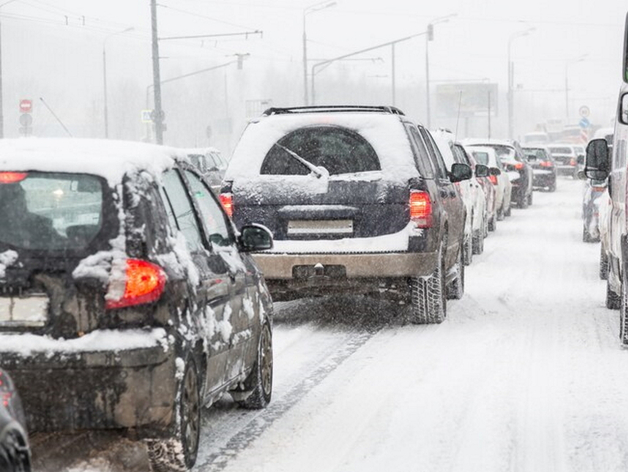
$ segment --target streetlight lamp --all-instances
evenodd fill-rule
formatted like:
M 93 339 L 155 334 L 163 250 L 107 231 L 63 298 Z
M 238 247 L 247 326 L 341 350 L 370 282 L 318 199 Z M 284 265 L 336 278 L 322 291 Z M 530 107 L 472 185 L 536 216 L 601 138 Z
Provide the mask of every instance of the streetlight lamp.
M 325 1 L 306 7 L 303 11 L 303 33 L 302 37 L 303 45 L 303 69 L 304 91 L 304 103 L 307 107 L 309 104 L 308 86 L 307 63 L 307 47 L 306 24 L 306 16 L 311 13 L 325 9 L 336 5 L 337 1 Z
M 133 26 L 124 30 L 112 33 L 105 37 L 103 41 L 103 76 L 104 98 L 104 116 L 105 138 L 108 138 L 108 109 L 107 86 L 107 80 L 106 57 L 106 44 L 107 40 L 114 36 L 128 32 L 134 30 Z
M 428 130 L 431 125 L 430 93 L 429 63 L 429 42 L 433 40 L 433 25 L 440 23 L 448 22 L 450 18 L 457 16 L 457 14 L 455 13 L 442 17 L 440 17 L 429 23 L 427 26 L 426 45 L 425 56 L 426 68 L 425 66 L 426 76 L 426 111 L 427 117 L 426 122 Z
M 511 46 L 513 40 L 519 37 L 526 36 L 537 28 L 531 27 L 529 28 L 515 33 L 509 38 L 508 45 L 508 91 L 507 95 L 508 101 L 508 135 L 512 140 L 514 132 L 513 130 L 514 126 L 514 100 L 513 93 L 514 71 L 514 66 L 511 60 Z
M 589 55 L 585 54 L 574 60 L 565 62 L 565 114 L 566 120 L 565 124 L 568 124 L 569 116 L 570 118 L 569 111 L 569 99 L 568 95 L 569 91 L 568 78 L 568 67 L 569 65 L 581 62 Z

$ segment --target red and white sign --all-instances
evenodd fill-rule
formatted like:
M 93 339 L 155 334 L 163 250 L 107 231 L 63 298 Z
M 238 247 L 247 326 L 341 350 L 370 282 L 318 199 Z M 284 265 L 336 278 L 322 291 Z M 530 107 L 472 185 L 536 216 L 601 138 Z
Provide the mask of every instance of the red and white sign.
M 20 102 L 19 106 L 20 112 L 25 113 L 30 113 L 32 110 L 32 100 L 28 99 L 21 99 Z

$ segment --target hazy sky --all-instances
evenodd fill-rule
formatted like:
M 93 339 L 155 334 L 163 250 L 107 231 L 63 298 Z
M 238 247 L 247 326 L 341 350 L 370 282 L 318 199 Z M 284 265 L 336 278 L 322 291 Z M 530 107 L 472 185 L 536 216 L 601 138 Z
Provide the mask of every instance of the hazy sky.
M 435 26 L 435 39 L 429 45 L 431 86 L 448 81 L 487 81 L 499 83 L 500 94 L 506 90 L 508 40 L 518 31 L 535 28 L 529 35 L 512 40 L 511 51 L 519 97 L 535 103 L 553 101 L 564 110 L 566 71 L 569 79 L 570 106 L 574 109 L 587 104 L 596 120 L 607 122 L 613 112 L 615 97 L 619 83 L 623 26 L 628 4 L 622 0 L 530 0 L 513 2 L 501 0 L 442 0 L 434 2 L 397 0 L 337 0 L 335 6 L 307 15 L 308 55 L 314 60 L 334 57 L 424 31 L 431 20 L 454 13 L 452 20 Z M 107 38 L 106 43 L 109 88 L 123 87 L 125 80 L 144 90 L 152 81 L 150 50 L 150 0 L 17 0 L 0 2 L 5 110 L 10 128 L 7 133 L 16 132 L 17 104 L 20 98 L 45 94 L 47 102 L 63 110 L 71 99 L 87 107 L 98 108 L 102 93 L 102 55 L 106 36 L 133 27 L 132 31 Z M 250 53 L 245 65 L 247 93 L 255 97 L 264 95 L 262 79 L 272 70 L 279 75 L 290 66 L 296 71 L 301 62 L 303 8 L 319 2 L 292 0 L 159 0 L 160 37 L 262 31 L 263 37 L 161 41 L 162 80 L 233 60 L 236 53 Z M 332 66 L 318 77 L 331 77 L 340 70 L 349 70 L 352 77 L 387 86 L 391 81 L 391 49 L 387 48 L 367 53 L 362 60 Z M 425 38 L 419 37 L 399 44 L 396 49 L 396 77 L 399 86 L 425 83 Z M 288 97 L 302 97 L 302 83 L 293 79 Z M 233 87 L 230 76 L 225 75 L 226 88 Z

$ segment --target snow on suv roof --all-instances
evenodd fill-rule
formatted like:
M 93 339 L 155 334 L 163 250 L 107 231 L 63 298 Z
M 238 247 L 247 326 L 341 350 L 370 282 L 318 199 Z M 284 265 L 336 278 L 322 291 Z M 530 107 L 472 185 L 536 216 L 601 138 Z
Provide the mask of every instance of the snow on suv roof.
M 259 174 L 264 158 L 273 145 L 288 133 L 307 126 L 341 126 L 357 132 L 369 142 L 379 157 L 383 175 L 394 180 L 406 180 L 410 177 L 418 175 L 408 137 L 399 115 L 387 113 L 359 112 L 347 112 L 280 114 L 260 117 L 250 122 L 243 134 L 234 152 L 225 176 L 225 180 L 232 180 L 236 178 L 256 178 Z
M 30 138 L 26 139 L 10 139 L 0 140 L 0 170 L 23 171 L 35 170 L 53 172 L 85 173 L 104 177 L 114 187 L 128 171 L 145 170 L 154 175 L 160 175 L 162 171 L 172 167 L 176 159 L 187 159 L 183 151 L 167 147 L 137 142 L 71 138 Z

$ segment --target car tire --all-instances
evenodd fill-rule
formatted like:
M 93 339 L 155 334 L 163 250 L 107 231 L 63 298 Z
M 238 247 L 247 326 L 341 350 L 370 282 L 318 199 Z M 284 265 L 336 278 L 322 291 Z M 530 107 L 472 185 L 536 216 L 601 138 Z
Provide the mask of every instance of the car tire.
M 472 248 L 473 254 L 478 255 L 482 254 L 484 250 L 484 240 L 485 238 L 481 231 L 477 231 L 473 236 L 472 241 Z
M 464 238 L 463 253 L 463 261 L 465 266 L 469 266 L 472 262 L 474 252 L 473 247 L 473 236 L 465 234 Z
M 273 377 L 273 363 L 272 334 L 269 323 L 264 323 L 260 335 L 257 352 L 257 358 L 254 367 L 245 384 L 252 392 L 246 399 L 237 401 L 239 406 L 248 409 L 263 409 L 270 403 L 272 395 Z
M 497 212 L 496 219 L 499 221 L 501 221 L 505 219 L 506 215 L 505 216 L 505 211 L 503 205 L 502 206 Z
M 161 440 L 147 440 L 148 454 L 151 465 L 151 470 L 155 472 L 172 472 L 191 469 L 195 464 L 198 452 L 200 433 L 202 404 L 200 390 L 201 381 L 195 360 L 191 357 L 186 362 L 177 398 L 178 403 L 176 407 L 178 411 L 176 416 L 179 418 L 172 438 Z
M 497 218 L 494 216 L 489 220 L 488 225 L 488 229 L 491 233 L 492 232 L 496 231 L 497 222 Z
M 628 312 L 627 314 L 628 306 L 628 284 L 625 279 L 626 277 L 625 274 L 622 278 L 621 300 L 620 303 L 620 321 L 619 332 L 620 342 L 623 347 L 628 347 Z
M 606 280 L 608 279 L 609 269 L 609 261 L 608 256 L 605 251 L 603 247 L 601 247 L 600 255 L 599 272 L 599 276 L 601 280 Z
M 511 205 L 510 205 L 505 209 L 504 214 L 505 217 L 510 217 L 512 213 L 511 209 L 512 211 Z
M 426 277 L 417 276 L 410 279 L 411 298 L 412 322 L 416 324 L 434 324 L 443 322 L 446 317 L 446 309 L 447 303 L 446 299 L 445 272 L 445 257 L 442 247 L 438 252 L 438 258 L 437 265 L 432 274 Z
M 531 191 L 527 198 L 527 202 L 528 206 L 532 206 L 533 204 L 533 197 L 534 193 L 535 192 Z
M 586 225 L 583 225 L 583 233 L 582 238 L 583 242 L 588 243 L 597 242 L 596 238 L 592 237 L 588 230 L 587 231 Z
M 455 267 L 457 274 L 456 276 L 447 287 L 447 298 L 459 300 L 464 296 L 465 272 L 465 265 L 463 259 L 463 247 L 461 244 L 460 247 L 458 257 L 454 267 Z
M 555 192 L 557 187 L 556 185 L 556 181 L 555 181 L 548 187 L 548 191 L 551 192 Z
M 528 199 L 523 193 L 518 200 L 518 207 L 521 209 L 526 209 L 528 206 Z
M 612 289 L 608 280 L 607 279 L 606 298 L 606 308 L 608 309 L 615 310 L 620 309 L 621 305 L 621 296 L 615 293 Z

